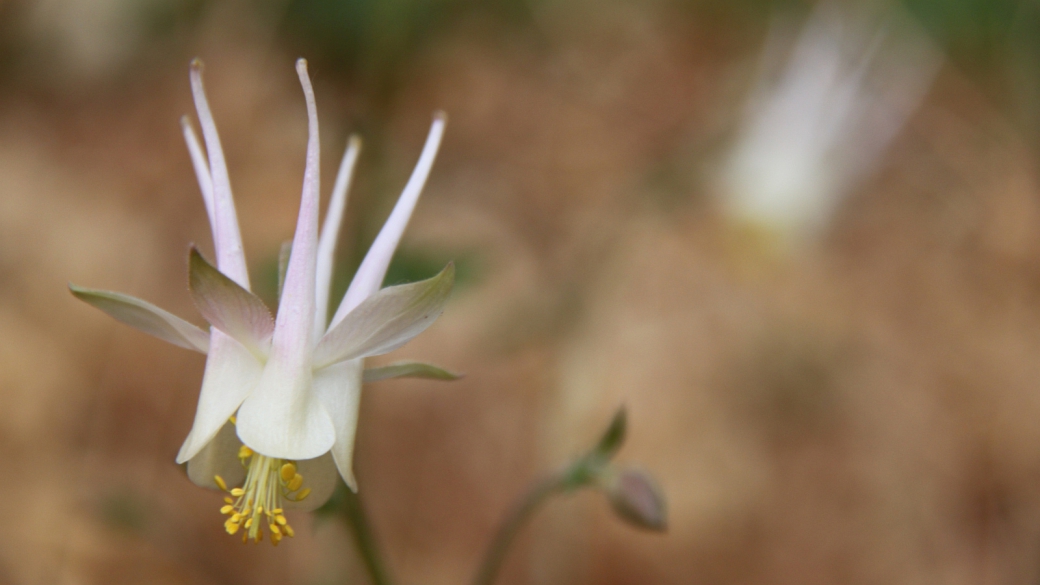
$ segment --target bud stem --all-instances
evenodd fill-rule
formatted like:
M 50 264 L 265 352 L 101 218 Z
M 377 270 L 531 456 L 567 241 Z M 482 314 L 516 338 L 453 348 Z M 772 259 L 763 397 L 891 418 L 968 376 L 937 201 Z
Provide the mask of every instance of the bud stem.
M 569 468 L 533 484 L 528 490 L 515 504 L 498 529 L 485 554 L 471 585 L 491 585 L 494 581 L 513 541 L 520 530 L 530 519 L 541 505 L 553 494 L 567 490 L 570 482 L 568 481 L 573 471 Z

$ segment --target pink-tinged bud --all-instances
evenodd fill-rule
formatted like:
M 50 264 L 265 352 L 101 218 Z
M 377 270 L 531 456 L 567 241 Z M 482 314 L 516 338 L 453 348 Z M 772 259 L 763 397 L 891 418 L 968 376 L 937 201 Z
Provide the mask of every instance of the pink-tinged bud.
M 661 532 L 666 531 L 666 505 L 663 493 L 656 481 L 645 471 L 633 468 L 626 468 L 613 473 L 607 481 L 604 487 L 613 509 L 622 519 L 638 527 Z

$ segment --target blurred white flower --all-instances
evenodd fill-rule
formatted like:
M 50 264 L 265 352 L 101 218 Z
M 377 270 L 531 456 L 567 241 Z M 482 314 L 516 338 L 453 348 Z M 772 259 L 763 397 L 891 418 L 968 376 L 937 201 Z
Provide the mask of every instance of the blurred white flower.
M 879 19 L 868 13 L 824 2 L 817 6 L 799 32 L 783 66 L 776 68 L 777 57 L 793 35 L 774 21 L 765 49 L 761 78 L 743 116 L 735 145 L 722 170 L 721 182 L 727 211 L 738 220 L 779 232 L 785 238 L 797 240 L 815 234 L 826 225 L 839 202 L 863 177 L 876 169 L 887 146 L 921 102 L 941 63 L 941 55 L 905 15 L 889 11 Z
M 232 534 L 244 527 L 243 539 L 261 540 L 266 522 L 273 544 L 292 532 L 282 512 L 284 506 L 312 509 L 326 502 L 336 483 L 336 471 L 355 490 L 352 456 L 363 370 L 363 358 L 393 351 L 427 328 L 442 311 L 453 284 L 453 265 L 427 281 L 379 289 L 434 161 L 443 134 L 445 118 L 437 114 L 418 163 L 394 210 L 369 250 L 331 321 L 326 320 L 335 245 L 359 143 L 353 138 L 341 166 L 323 229 L 319 237 L 319 147 L 317 113 L 304 59 L 296 65 L 307 102 L 309 137 L 298 224 L 285 270 L 276 319 L 249 289 L 250 284 L 230 185 L 217 131 L 203 91 L 200 62 L 194 62 L 191 71 L 192 88 L 208 154 L 208 162 L 188 122 L 182 123 L 212 228 L 218 268 L 214 268 L 193 248 L 190 255 L 189 285 L 194 302 L 212 327 L 209 333 L 144 301 L 120 294 L 71 286 L 73 294 L 119 320 L 172 343 L 208 354 L 194 425 L 177 456 L 178 463 L 188 462 L 188 475 L 197 484 L 230 492 L 222 512 L 229 516 L 224 527 Z M 421 363 L 378 369 L 365 378 L 378 379 L 400 375 L 445 377 L 446 372 Z

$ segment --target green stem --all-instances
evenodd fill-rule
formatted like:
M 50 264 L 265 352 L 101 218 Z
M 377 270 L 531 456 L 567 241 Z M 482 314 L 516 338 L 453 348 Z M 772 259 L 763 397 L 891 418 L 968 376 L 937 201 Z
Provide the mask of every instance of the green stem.
M 490 585 L 494 582 L 511 544 L 520 530 L 548 497 L 569 487 L 569 470 L 556 474 L 534 484 L 516 504 L 499 528 L 488 548 L 471 585 Z
M 342 510 L 346 521 L 350 526 L 354 534 L 356 546 L 369 573 L 371 578 L 372 585 L 392 585 L 393 581 L 381 559 L 374 536 L 358 494 L 347 488 L 342 501 Z

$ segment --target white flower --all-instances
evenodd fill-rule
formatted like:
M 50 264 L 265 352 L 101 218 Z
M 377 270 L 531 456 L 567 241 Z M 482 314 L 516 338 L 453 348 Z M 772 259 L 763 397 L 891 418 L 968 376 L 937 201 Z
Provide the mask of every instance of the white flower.
M 801 29 L 779 73 L 767 65 L 745 113 L 737 141 L 722 171 L 722 187 L 730 214 L 797 240 L 818 233 L 827 223 L 842 198 L 877 167 L 886 148 L 923 99 L 943 58 L 909 17 L 893 8 L 876 14 L 863 7 L 856 8 L 821 1 Z M 763 55 L 765 61 L 775 63 L 789 34 L 775 21 Z
M 112 292 L 70 287 L 75 295 L 119 320 L 172 343 L 208 354 L 194 425 L 179 452 L 177 463 L 187 462 L 189 476 L 196 484 L 230 491 L 223 509 L 229 534 L 244 528 L 243 538 L 261 539 L 266 522 L 274 544 L 291 531 L 282 512 L 283 506 L 311 509 L 326 501 L 336 484 L 336 470 L 353 490 L 352 454 L 362 380 L 407 375 L 446 378 L 449 373 L 423 364 L 404 364 L 363 372 L 363 358 L 393 351 L 427 328 L 442 311 L 454 281 L 452 264 L 430 280 L 380 289 L 390 261 L 433 164 L 444 129 L 444 116 L 437 114 L 418 163 L 392 213 L 369 250 L 331 321 L 326 320 L 334 250 L 359 141 L 352 139 L 340 169 L 324 225 L 319 238 L 319 145 L 316 106 L 304 59 L 296 65 L 307 103 L 309 136 L 299 218 L 286 268 L 276 319 L 251 291 L 230 185 L 217 131 L 204 93 L 198 60 L 191 67 L 191 83 L 208 156 L 208 162 L 188 122 L 181 121 L 213 231 L 217 269 L 192 248 L 189 265 L 190 292 L 199 310 L 212 327 L 209 333 L 144 301 Z

